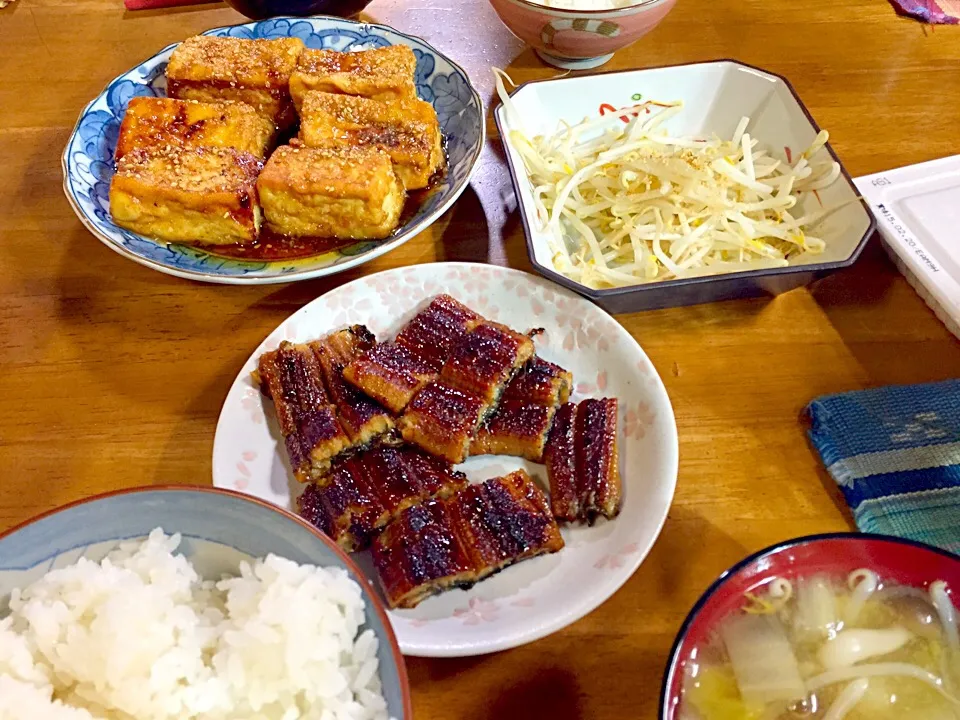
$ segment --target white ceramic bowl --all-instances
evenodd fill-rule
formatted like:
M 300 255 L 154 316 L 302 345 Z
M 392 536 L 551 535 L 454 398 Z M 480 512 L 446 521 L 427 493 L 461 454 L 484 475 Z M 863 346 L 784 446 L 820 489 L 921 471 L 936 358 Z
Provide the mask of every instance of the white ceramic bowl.
M 577 123 L 588 117 L 612 113 L 645 100 L 683 101 L 685 110 L 665 123 L 670 132 L 683 135 L 731 137 L 743 115 L 751 118 L 750 133 L 779 154 L 802 152 L 821 130 L 785 78 L 736 62 L 722 61 L 530 82 L 522 85 L 511 95 L 522 127 L 518 128 L 501 105 L 494 111 L 516 191 L 532 262 L 542 274 L 592 299 L 610 312 L 624 312 L 784 292 L 808 283 L 815 278 L 853 263 L 875 228 L 874 219 L 845 170 L 836 182 L 818 193 L 824 206 L 849 203 L 822 221 L 816 233 L 828 243 L 824 253 L 800 258 L 788 267 L 647 283 L 617 289 L 595 290 L 564 277 L 554 270 L 549 233 L 540 229 L 531 188 L 520 154 L 506 141 L 511 130 L 521 129 L 529 136 L 555 132 L 559 122 Z M 798 207 L 800 212 L 816 209 L 818 200 L 811 194 Z M 829 145 L 825 149 L 839 162 Z

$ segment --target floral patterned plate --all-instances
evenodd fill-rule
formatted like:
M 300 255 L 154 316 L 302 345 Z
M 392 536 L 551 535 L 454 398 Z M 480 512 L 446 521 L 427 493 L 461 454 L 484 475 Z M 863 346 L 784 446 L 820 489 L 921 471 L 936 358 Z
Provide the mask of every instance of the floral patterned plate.
M 516 270 L 469 263 L 436 263 L 381 272 L 334 289 L 298 311 L 273 331 L 246 362 L 228 394 L 219 419 L 213 450 L 213 480 L 216 487 L 243 491 L 290 509 L 300 488 L 291 477 L 271 402 L 264 402 L 250 375 L 261 353 L 277 346 L 281 340 L 308 341 L 353 323 L 364 323 L 381 338 L 391 338 L 427 299 L 445 291 L 487 317 L 518 329 L 545 328 L 536 341 L 538 353 L 574 372 L 575 400 L 591 396 L 616 396 L 620 402 L 620 461 L 625 490 L 623 511 L 616 520 L 585 527 L 563 528 L 566 547 L 561 552 L 520 563 L 465 591 L 453 590 L 427 600 L 414 609 L 388 613 L 404 654 L 423 656 L 468 656 L 502 650 L 541 638 L 579 619 L 610 597 L 636 570 L 657 538 L 670 506 L 677 478 L 678 436 L 670 402 L 655 368 L 634 339 L 612 318 L 590 302 L 548 281 Z M 475 482 L 523 468 L 545 483 L 544 467 L 517 458 L 483 456 L 471 458 L 459 467 Z M 366 552 L 355 557 L 372 580 L 376 578 Z
M 257 284 L 286 282 L 334 274 L 368 261 L 399 246 L 432 224 L 451 206 L 467 186 L 485 140 L 482 104 L 465 71 L 424 41 L 382 26 L 329 17 L 281 18 L 209 30 L 208 35 L 253 38 L 300 37 L 308 48 L 351 50 L 402 44 L 412 47 L 417 58 L 416 81 L 419 96 L 434 106 L 446 141 L 449 165 L 447 175 L 391 238 L 378 242 L 359 242 L 318 256 L 284 261 L 253 261 L 218 256 L 189 246 L 156 241 L 118 227 L 109 214 L 109 186 L 114 171 L 113 156 L 120 124 L 129 99 L 137 95 L 165 95 L 165 67 L 175 45 L 168 46 L 150 59 L 111 82 L 101 94 L 84 109 L 63 153 L 64 190 L 73 208 L 86 227 L 108 247 L 141 264 L 171 275 L 216 283 Z

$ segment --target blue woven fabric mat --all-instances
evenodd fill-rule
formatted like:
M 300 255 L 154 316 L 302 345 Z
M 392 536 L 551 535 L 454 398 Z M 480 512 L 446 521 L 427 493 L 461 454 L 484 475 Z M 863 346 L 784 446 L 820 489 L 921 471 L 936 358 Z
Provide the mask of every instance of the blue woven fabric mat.
M 883 533 L 917 540 L 960 554 L 960 379 L 943 382 L 910 386 L 896 386 L 824 396 L 813 400 L 806 410 L 812 421 L 810 436 L 830 474 L 839 486 L 852 510 L 856 524 L 864 532 Z

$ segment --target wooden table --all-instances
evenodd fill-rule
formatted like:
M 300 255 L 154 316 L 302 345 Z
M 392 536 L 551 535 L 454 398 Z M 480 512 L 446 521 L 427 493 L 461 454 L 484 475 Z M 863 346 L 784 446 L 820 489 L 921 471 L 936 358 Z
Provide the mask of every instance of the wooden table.
M 273 327 L 308 301 L 357 275 L 402 265 L 457 259 L 529 267 L 519 219 L 503 207 L 511 193 L 494 124 L 488 121 L 492 139 L 471 187 L 441 222 L 392 254 L 332 279 L 281 286 L 228 287 L 197 284 L 152 272 L 112 253 L 82 228 L 62 195 L 59 156 L 79 111 L 109 80 L 165 45 L 210 27 L 242 21 L 239 15 L 219 4 L 156 12 L 125 13 L 119 0 L 20 0 L 0 13 L 0 338 L 4 373 L 0 377 L 0 530 L 63 503 L 112 489 L 145 484 L 210 483 L 213 430 L 222 400 L 240 364 Z M 469 720 L 549 717 L 553 720 L 653 718 L 669 646 L 690 605 L 717 574 L 746 554 L 773 542 L 809 533 L 852 528 L 850 517 L 804 436 L 800 412 L 815 395 L 879 385 L 939 380 L 960 375 L 960 347 L 895 270 L 874 240 L 856 267 L 784 296 L 620 316 L 659 368 L 675 407 L 680 436 L 680 473 L 674 506 L 660 539 L 642 567 L 621 591 L 591 615 L 551 637 L 512 651 L 469 660 L 409 660 L 417 717 Z M 788 77 L 820 123 L 831 130 L 833 145 L 853 176 L 960 152 L 960 28 L 928 27 L 898 17 L 884 0 L 682 0 L 658 30 L 615 57 L 607 70 L 733 57 Z M 507 67 L 517 81 L 554 75 L 500 24 L 485 0 L 375 0 L 367 16 L 424 37 L 466 66 L 487 99 L 492 95 L 491 65 Z

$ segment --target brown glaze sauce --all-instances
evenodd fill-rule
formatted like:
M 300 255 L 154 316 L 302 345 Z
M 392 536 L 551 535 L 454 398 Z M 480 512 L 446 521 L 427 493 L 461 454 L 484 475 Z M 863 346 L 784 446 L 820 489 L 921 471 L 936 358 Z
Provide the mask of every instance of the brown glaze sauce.
M 211 255 L 249 261 L 279 261 L 301 259 L 314 257 L 362 242 L 362 240 L 324 237 L 293 237 L 278 233 L 264 224 L 259 237 L 255 242 L 247 244 L 219 245 L 196 244 L 195 247 Z M 427 188 L 409 191 L 395 232 L 382 240 L 369 242 L 385 242 L 391 240 L 415 215 L 436 190 L 445 174 L 445 168 L 434 175 Z

